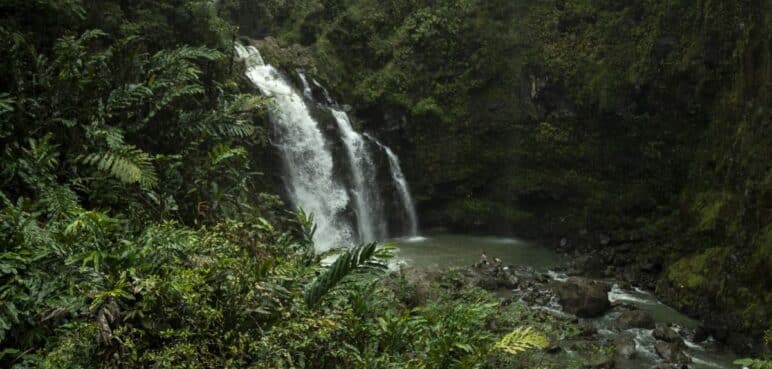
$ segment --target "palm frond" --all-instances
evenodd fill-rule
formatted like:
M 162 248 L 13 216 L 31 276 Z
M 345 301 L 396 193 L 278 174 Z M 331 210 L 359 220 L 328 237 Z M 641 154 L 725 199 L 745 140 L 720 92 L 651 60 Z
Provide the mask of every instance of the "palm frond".
M 305 302 L 309 307 L 314 306 L 320 301 L 323 296 L 333 288 L 348 275 L 354 271 L 360 269 L 370 269 L 374 268 L 381 269 L 387 267 L 375 259 L 377 247 L 377 243 L 367 243 L 343 252 L 324 273 L 317 277 L 311 285 L 306 289 L 305 296 Z

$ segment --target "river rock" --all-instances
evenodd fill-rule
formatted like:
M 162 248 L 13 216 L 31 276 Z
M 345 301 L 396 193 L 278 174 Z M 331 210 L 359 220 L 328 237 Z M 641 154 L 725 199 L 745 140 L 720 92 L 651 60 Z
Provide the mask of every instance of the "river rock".
M 514 289 L 518 287 L 520 280 L 511 270 L 510 268 L 505 269 L 501 267 L 473 267 L 468 269 L 464 272 L 464 276 L 468 283 L 470 284 L 484 289 L 493 291 L 501 288 L 508 289 Z
M 647 312 L 639 310 L 635 310 L 631 311 L 626 311 L 621 314 L 614 324 L 617 329 L 623 330 L 635 328 L 650 329 L 655 329 L 655 322 L 652 316 Z
M 581 369 L 613 369 L 616 367 L 614 359 L 610 357 L 606 358 L 602 358 L 584 365 Z
M 691 359 L 683 352 L 684 345 L 677 343 L 670 343 L 662 341 L 657 341 L 655 344 L 655 349 L 658 355 L 666 362 L 675 364 L 680 365 L 684 365 L 690 363 Z
M 605 277 L 604 273 L 606 265 L 600 255 L 593 254 L 591 255 L 585 255 L 575 258 L 571 266 L 577 272 L 573 274 L 578 274 L 594 278 L 601 278 Z
M 590 323 L 586 321 L 583 321 L 578 323 L 578 325 L 581 331 L 580 335 L 583 337 L 591 337 L 597 334 L 597 329 Z
M 657 325 L 652 334 L 654 338 L 665 342 L 674 343 L 682 343 L 683 341 L 679 334 L 668 326 L 661 324 L 657 324 Z
M 611 304 L 608 298 L 608 285 L 582 278 L 572 277 L 563 282 L 555 281 L 551 282 L 550 286 L 557 297 L 564 310 L 579 317 L 587 318 L 596 317 L 602 315 L 611 308 Z
M 614 343 L 618 354 L 623 357 L 629 359 L 635 356 L 636 352 L 636 344 L 633 336 L 627 335 L 620 335 L 615 339 Z
M 689 369 L 689 366 L 686 364 L 676 365 L 678 364 L 665 363 L 661 363 L 652 368 L 653 369 Z
M 703 342 L 709 338 L 710 334 L 710 333 L 709 329 L 702 325 L 699 325 L 695 330 L 693 336 L 693 341 L 697 343 L 699 343 Z

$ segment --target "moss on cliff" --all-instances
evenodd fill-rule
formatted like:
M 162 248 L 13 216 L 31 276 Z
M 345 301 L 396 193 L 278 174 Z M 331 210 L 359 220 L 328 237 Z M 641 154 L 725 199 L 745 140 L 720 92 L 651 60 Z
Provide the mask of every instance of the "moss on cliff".
M 667 271 L 667 277 L 672 284 L 677 288 L 681 289 L 685 288 L 694 291 L 714 288 L 714 285 L 708 287 L 708 284 L 715 281 L 717 276 L 721 275 L 724 261 L 729 251 L 727 247 L 714 247 L 693 255 L 681 258 L 670 266 Z

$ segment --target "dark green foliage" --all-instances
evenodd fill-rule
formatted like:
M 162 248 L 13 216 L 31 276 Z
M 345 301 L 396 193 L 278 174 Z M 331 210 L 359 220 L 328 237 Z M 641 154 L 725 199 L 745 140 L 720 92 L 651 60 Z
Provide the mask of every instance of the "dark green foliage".
M 349 274 L 357 270 L 368 268 L 386 269 L 386 265 L 372 258 L 377 256 L 376 243 L 370 243 L 361 245 L 357 247 L 343 251 L 330 266 L 328 270 L 324 271 L 306 290 L 305 295 L 305 301 L 308 306 L 312 307 L 318 304 L 322 297 L 339 283 Z
M 734 361 L 734 364 L 738 365 L 742 365 L 743 367 L 747 367 L 751 369 L 768 369 L 772 368 L 772 362 L 763 360 L 749 359 L 742 359 Z
M 354 107 L 367 129 L 379 131 L 398 150 L 422 206 L 423 223 L 474 231 L 529 231 L 554 237 L 577 235 L 579 229 L 606 231 L 619 240 L 633 234 L 673 240 L 673 248 L 652 251 L 666 259 L 658 292 L 679 307 L 714 306 L 754 340 L 768 329 L 772 295 L 762 276 L 772 274 L 772 237 L 769 115 L 771 10 L 767 1 L 514 1 L 446 0 L 439 1 L 69 0 L 0 0 L 0 355 L 0 367 L 81 368 L 476 368 L 506 366 L 581 367 L 587 362 L 555 363 L 538 349 L 511 356 L 495 348 L 498 341 L 518 352 L 524 331 L 504 339 L 487 328 L 494 318 L 506 332 L 528 324 L 552 339 L 578 336 L 578 327 L 516 304 L 502 307 L 494 296 L 475 289 L 451 290 L 434 282 L 425 297 L 404 279 L 392 285 L 366 271 L 383 269 L 384 250 L 371 243 L 346 251 L 327 269 L 313 252 L 313 215 L 288 213 L 276 193 L 276 164 L 271 162 L 263 112 L 267 100 L 252 94 L 232 53 L 237 36 L 277 36 L 264 42 L 279 63 L 304 68 Z M 587 357 L 606 354 L 609 347 L 597 347 Z M 746 360 L 741 364 L 763 366 L 767 362 Z

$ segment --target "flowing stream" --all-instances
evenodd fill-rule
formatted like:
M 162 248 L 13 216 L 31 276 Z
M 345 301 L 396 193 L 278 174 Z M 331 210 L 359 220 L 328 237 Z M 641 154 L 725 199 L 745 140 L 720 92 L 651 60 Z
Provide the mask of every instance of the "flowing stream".
M 566 276 L 553 270 L 563 264 L 564 260 L 551 250 L 537 244 L 513 238 L 485 237 L 448 234 L 417 238 L 404 238 L 395 240 L 398 247 L 397 263 L 412 265 L 423 268 L 442 270 L 452 267 L 467 267 L 479 260 L 484 251 L 490 260 L 497 256 L 507 265 L 529 267 L 550 279 L 560 281 L 565 280 Z M 711 339 L 698 344 L 689 340 L 688 333 L 697 327 L 699 323 L 657 300 L 654 295 L 639 289 L 625 290 L 615 284 L 608 293 L 609 301 L 618 304 L 625 303 L 650 314 L 656 322 L 669 325 L 682 333 L 686 347 L 684 352 L 692 361 L 688 368 L 695 369 L 737 369 L 731 362 L 737 357 L 731 351 Z M 621 312 L 614 309 L 601 317 L 586 320 L 597 328 L 600 339 L 609 342 L 622 335 L 628 335 L 634 338 L 636 355 L 630 359 L 621 358 L 617 359 L 617 367 L 628 369 L 650 369 L 661 362 L 654 347 L 656 340 L 652 335 L 652 330 L 640 329 L 620 330 L 613 328 Z M 531 307 L 565 316 L 558 303 L 551 302 L 540 306 L 536 305 Z M 568 366 L 572 359 L 571 354 L 564 352 L 561 360 L 565 360 Z
M 275 68 L 265 63 L 257 49 L 251 46 L 235 45 L 236 51 L 247 67 L 246 75 L 262 94 L 272 98 L 270 117 L 273 127 L 274 141 L 284 162 L 286 191 L 291 202 L 296 206 L 313 215 L 317 228 L 314 238 L 317 251 L 321 252 L 334 247 L 347 246 L 357 243 L 383 240 L 389 237 L 418 234 L 417 217 L 405 178 L 396 155 L 386 146 L 376 141 L 377 145 L 370 144 L 353 126 L 347 114 L 333 102 L 328 91 L 315 80 L 298 71 L 298 76 L 302 85 L 302 90 L 295 88 L 287 77 Z M 387 157 L 389 171 L 392 179 L 390 183 L 378 183 L 375 155 L 381 153 Z M 404 212 L 406 233 L 389 230 L 386 220 L 388 213 Z M 382 192 L 393 192 L 400 201 L 400 209 L 392 209 L 382 200 Z M 321 107 L 336 123 L 335 132 L 321 124 L 317 114 Z M 341 144 L 346 156 L 336 155 L 337 149 Z M 347 169 L 349 176 L 340 176 L 341 167 Z M 314 99 L 314 87 L 319 91 L 320 101 Z M 371 150 L 374 145 L 382 150 Z

